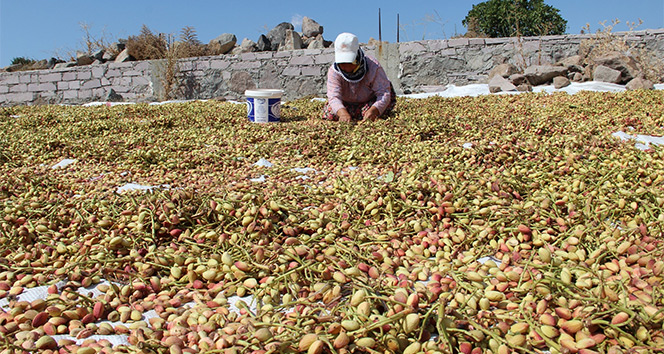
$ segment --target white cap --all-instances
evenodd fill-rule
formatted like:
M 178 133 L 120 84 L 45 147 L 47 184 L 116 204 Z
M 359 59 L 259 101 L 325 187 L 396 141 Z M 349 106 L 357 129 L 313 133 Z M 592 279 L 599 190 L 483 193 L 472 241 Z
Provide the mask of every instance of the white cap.
M 350 63 L 354 62 L 359 48 L 359 44 L 358 39 L 354 34 L 348 33 L 340 33 L 337 37 L 334 43 L 335 47 L 335 63 Z

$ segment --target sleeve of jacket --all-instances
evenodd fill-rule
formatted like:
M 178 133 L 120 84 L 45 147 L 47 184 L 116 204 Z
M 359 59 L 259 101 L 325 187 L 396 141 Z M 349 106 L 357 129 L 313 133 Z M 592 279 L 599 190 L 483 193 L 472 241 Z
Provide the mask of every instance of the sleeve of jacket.
M 379 110 L 382 115 L 387 108 L 391 100 L 391 85 L 389 80 L 384 70 L 381 66 L 378 66 L 375 78 L 372 84 L 372 89 L 375 93 L 376 97 L 376 102 L 372 105 Z
M 330 66 L 328 70 L 327 77 L 327 93 L 328 103 L 335 115 L 339 109 L 344 108 L 342 92 L 342 82 L 343 78 Z

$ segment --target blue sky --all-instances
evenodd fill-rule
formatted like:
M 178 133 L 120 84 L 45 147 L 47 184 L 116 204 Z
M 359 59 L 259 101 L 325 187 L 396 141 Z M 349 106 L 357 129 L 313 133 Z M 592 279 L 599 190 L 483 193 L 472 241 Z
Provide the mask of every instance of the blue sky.
M 457 0 L 398 1 L 346 0 L 296 2 L 272 0 L 232 1 L 115 0 L 111 1 L 85 0 L 29 0 L 0 0 L 0 67 L 8 66 L 14 57 L 26 57 L 34 59 L 46 59 L 57 55 L 64 57 L 82 48 L 84 33 L 80 24 L 86 23 L 93 37 L 112 40 L 139 34 L 143 23 L 154 32 L 178 34 L 184 26 L 193 26 L 200 40 L 205 43 L 223 33 L 235 33 L 239 43 L 244 37 L 254 40 L 281 22 L 292 22 L 297 30 L 301 31 L 301 17 L 306 16 L 315 20 L 324 27 L 324 39 L 333 40 L 338 33 L 347 31 L 357 34 L 361 42 L 367 42 L 371 37 L 378 39 L 378 8 L 382 11 L 382 40 L 396 42 L 398 13 L 400 21 L 400 40 L 445 39 L 466 31 L 461 22 L 473 5 L 482 2 Z M 545 0 L 545 3 L 559 9 L 562 17 L 568 21 L 567 33 L 577 34 L 588 23 L 593 31 L 601 28 L 600 22 L 610 23 L 615 18 L 622 22 L 614 30 L 629 30 L 625 23 L 643 20 L 643 24 L 637 29 L 655 29 L 664 27 L 664 0 Z

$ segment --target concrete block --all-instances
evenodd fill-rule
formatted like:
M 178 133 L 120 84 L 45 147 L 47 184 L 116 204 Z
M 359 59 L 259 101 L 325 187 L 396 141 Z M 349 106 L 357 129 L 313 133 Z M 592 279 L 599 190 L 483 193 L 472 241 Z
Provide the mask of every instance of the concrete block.
M 19 75 L 19 81 L 20 83 L 24 83 L 26 84 L 32 82 L 32 75 L 28 74 L 21 74 L 23 75 Z
M 469 41 L 469 45 L 485 45 L 485 42 L 484 38 L 470 38 Z
M 318 55 L 313 58 L 315 64 L 320 65 L 318 64 L 322 64 L 331 65 L 334 61 L 334 54 L 333 52 L 331 53 L 325 53 Z
M 259 61 L 241 61 L 231 65 L 230 69 L 233 70 L 241 70 L 256 69 L 261 67 L 261 62 Z
M 302 55 L 298 56 L 292 56 L 290 59 L 289 64 L 292 65 L 309 65 L 314 64 L 314 61 L 312 56 L 305 56 Z
M 321 68 L 316 66 L 304 66 L 301 68 L 301 72 L 303 76 L 321 76 Z
M 469 43 L 469 39 L 467 38 L 454 38 L 448 40 L 448 45 L 451 47 L 458 47 L 467 46 Z
M 196 62 L 195 66 L 196 70 L 205 70 L 210 68 L 210 62 L 206 60 L 201 61 L 197 62 Z
M 77 99 L 78 97 L 78 91 L 76 90 L 67 90 L 62 93 L 62 96 L 64 100 L 68 100 Z
M 78 98 L 83 100 L 88 99 L 92 97 L 92 91 L 90 90 L 82 90 L 78 91 Z
M 77 90 L 81 88 L 81 81 L 70 81 L 69 84 L 69 89 L 73 89 Z
M 105 76 L 108 78 L 116 77 L 121 76 L 122 76 L 122 71 L 119 69 L 110 69 L 109 71 L 108 69 Z
M 103 77 L 106 71 L 106 66 L 94 66 L 91 71 L 92 77 L 93 78 L 99 78 Z
M 19 76 L 14 73 L 7 73 L 3 75 L 0 75 L 0 84 L 18 84 L 19 82 Z
M 55 83 L 51 82 L 45 82 L 47 83 L 42 83 L 38 85 L 38 91 L 42 92 L 47 91 L 55 91 L 57 88 Z
M 445 49 L 449 47 L 447 41 L 445 40 L 433 40 L 428 42 L 428 50 L 432 52 L 437 52 L 441 50 Z
M 227 60 L 221 60 L 215 59 L 210 62 L 210 68 L 213 69 L 218 69 L 223 70 L 229 67 L 231 63 Z
M 291 51 L 277 51 L 279 52 L 274 52 L 274 58 L 283 58 L 292 56 L 292 55 Z
M 5 95 L 6 99 L 10 102 L 23 103 L 28 103 L 33 101 L 34 99 L 34 93 L 32 92 L 22 92 L 20 93 L 12 93 Z
M 18 85 L 2 86 L 8 88 L 8 92 L 18 93 L 19 92 L 24 92 L 28 90 L 28 84 L 16 84 Z
M 136 86 L 146 86 L 150 84 L 150 82 L 147 78 L 143 77 L 132 77 L 132 82 L 131 86 L 135 87 Z
M 92 78 L 91 72 L 89 69 L 85 71 L 79 71 L 77 74 L 77 79 L 80 80 L 88 80 Z
M 57 89 L 60 90 L 68 90 L 69 88 L 69 82 L 63 81 L 59 81 L 61 82 L 57 82 Z
M 77 78 L 77 74 L 78 73 L 69 71 L 69 72 L 62 73 L 62 81 L 67 81 L 76 80 Z
M 101 87 L 101 83 L 99 79 L 92 79 L 87 81 L 86 81 L 83 83 L 81 88 L 84 90 L 89 90 Z
M 150 61 L 140 61 L 131 66 L 135 69 L 133 70 L 142 71 L 149 70 L 151 66 L 151 65 Z
M 41 82 L 57 82 L 62 80 L 62 74 L 60 73 L 47 73 L 49 74 L 45 74 L 39 75 L 39 79 L 37 79 Z
M 297 76 L 301 75 L 301 71 L 300 67 L 294 66 L 288 66 L 282 71 L 282 75 L 287 76 Z
M 424 52 L 427 48 L 420 42 L 406 42 L 399 45 L 399 51 L 400 55 L 411 54 L 415 54 L 420 52 Z

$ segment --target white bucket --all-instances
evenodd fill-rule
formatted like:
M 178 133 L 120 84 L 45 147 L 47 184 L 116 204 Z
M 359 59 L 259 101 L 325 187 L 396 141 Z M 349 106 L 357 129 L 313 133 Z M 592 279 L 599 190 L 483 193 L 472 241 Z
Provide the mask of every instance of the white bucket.
M 248 117 L 251 122 L 261 123 L 276 122 L 280 122 L 280 100 L 284 90 L 272 89 L 256 89 L 254 90 L 246 90 L 245 94 L 247 101 L 247 107 Z

